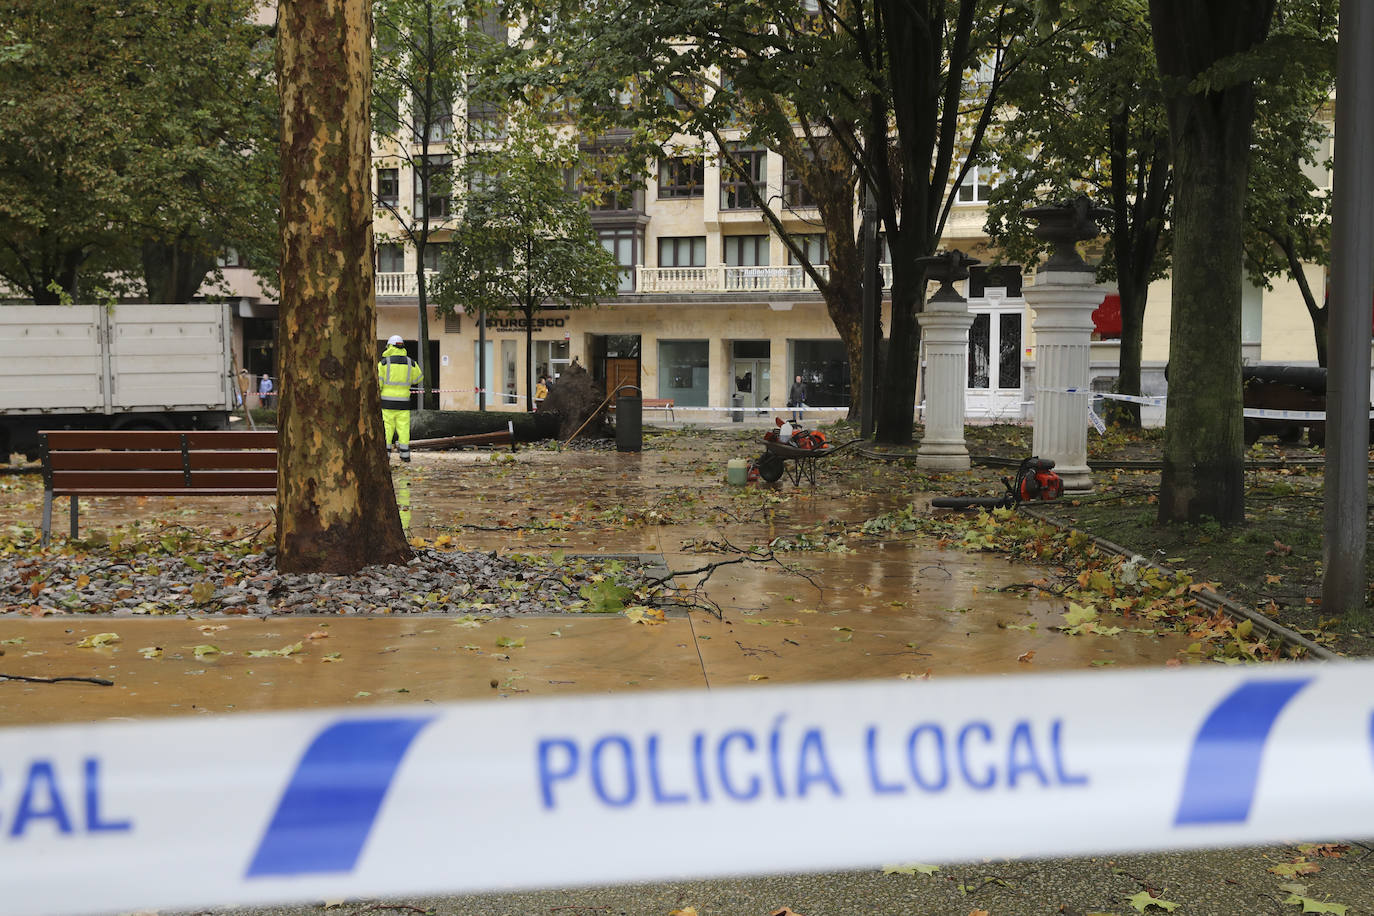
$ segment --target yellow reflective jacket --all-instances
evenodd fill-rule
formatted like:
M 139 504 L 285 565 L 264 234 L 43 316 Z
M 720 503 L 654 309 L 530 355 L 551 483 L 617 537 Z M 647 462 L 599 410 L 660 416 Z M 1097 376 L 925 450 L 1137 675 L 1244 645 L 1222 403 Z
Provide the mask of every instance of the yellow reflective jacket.
M 386 348 L 378 365 L 378 378 L 381 389 L 382 409 L 410 409 L 410 387 L 421 380 L 422 371 L 418 364 L 407 356 L 403 348 L 393 345 Z

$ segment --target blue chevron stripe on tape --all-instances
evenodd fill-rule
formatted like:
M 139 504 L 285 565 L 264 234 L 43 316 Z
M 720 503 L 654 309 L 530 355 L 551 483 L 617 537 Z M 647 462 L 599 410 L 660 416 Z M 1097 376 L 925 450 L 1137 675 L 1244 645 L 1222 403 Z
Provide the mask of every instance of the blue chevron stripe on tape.
M 1256 787 L 1264 746 L 1278 716 L 1287 703 L 1313 679 L 1249 681 L 1239 686 L 1220 702 L 1207 717 L 1194 741 L 1189 759 L 1183 792 L 1175 820 L 1176 826 L 1244 822 L 1248 817 Z
M 388 718 L 348 720 L 326 726 L 310 744 L 292 776 L 246 873 L 247 878 L 346 872 L 354 867 L 401 761 L 419 731 L 433 721 L 433 717 Z

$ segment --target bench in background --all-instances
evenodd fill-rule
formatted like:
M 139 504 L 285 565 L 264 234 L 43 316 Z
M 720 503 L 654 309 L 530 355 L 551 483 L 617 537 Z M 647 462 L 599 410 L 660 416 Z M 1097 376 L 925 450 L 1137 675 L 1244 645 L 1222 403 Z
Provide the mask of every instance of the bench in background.
M 666 411 L 670 420 L 675 422 L 675 415 L 673 409 L 675 404 L 674 399 L 668 398 L 643 398 L 642 405 L 645 410 L 653 409 Z
M 79 497 L 86 496 L 272 495 L 276 493 L 278 432 L 227 430 L 203 431 L 159 431 L 137 430 L 111 431 L 62 430 L 39 432 L 44 481 L 42 544 L 49 543 L 53 500 L 61 495 L 70 497 L 70 537 L 78 536 Z

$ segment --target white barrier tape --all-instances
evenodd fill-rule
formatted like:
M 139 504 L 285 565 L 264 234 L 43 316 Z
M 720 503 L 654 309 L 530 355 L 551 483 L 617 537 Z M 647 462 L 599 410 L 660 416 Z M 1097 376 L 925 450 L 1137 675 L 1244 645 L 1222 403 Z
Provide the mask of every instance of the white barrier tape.
M 1074 388 L 1039 388 L 1038 392 L 1078 395 L 1163 407 L 1168 399 L 1162 396 L 1144 397 Z M 1312 411 L 1259 408 L 1243 408 L 1243 417 L 1253 418 L 1316 421 L 1326 421 L 1325 411 Z M 1369 414 L 1370 419 L 1374 419 L 1374 409 Z
M 50 914 L 524 888 L 878 866 L 885 862 L 1086 854 L 1370 836 L 1374 820 L 1374 662 L 1292 665 L 822 685 L 405 707 L 0 730 L 0 877 L 6 914 Z
M 1091 389 L 1071 388 L 1040 388 L 1036 390 L 1040 393 L 1051 393 L 1077 395 L 1121 401 L 1151 406 L 1164 406 L 1167 399 L 1163 396 L 1139 396 L 1097 391 Z

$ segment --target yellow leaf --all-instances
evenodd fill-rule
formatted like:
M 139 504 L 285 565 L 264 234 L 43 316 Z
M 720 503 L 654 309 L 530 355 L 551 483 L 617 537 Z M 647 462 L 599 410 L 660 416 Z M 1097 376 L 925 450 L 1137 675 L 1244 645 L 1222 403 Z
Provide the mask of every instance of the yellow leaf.
M 142 654 L 144 658 L 149 659 L 161 657 L 163 653 L 162 647 L 152 646 L 148 647 L 144 647 L 138 650 Z
M 336 652 L 324 655 L 321 659 L 322 662 L 336 662 L 341 661 L 341 653 Z
M 697 910 L 693 907 L 690 906 L 682 909 L 675 909 L 669 912 L 668 916 L 698 916 Z
M 502 648 L 525 648 L 525 638 L 512 638 L 503 636 L 497 638 L 496 643 L 497 647 Z
M 119 635 L 115 633 L 99 633 L 86 637 L 77 643 L 77 647 L 87 648 L 98 647 L 102 647 L 109 644 L 120 641 Z
M 664 612 L 660 609 L 637 605 L 624 608 L 624 616 L 632 622 L 651 626 L 661 624 L 665 622 Z
M 882 870 L 884 875 L 899 874 L 906 874 L 913 875 L 917 874 L 932 875 L 938 871 L 938 866 L 916 863 L 900 865 L 884 865 Z
M 192 649 L 196 658 L 202 658 L 213 655 L 221 654 L 221 650 L 216 646 L 208 644 L 204 644 L 191 647 L 186 647 Z
M 769 676 L 758 674 L 752 674 L 748 676 L 748 681 L 758 681 L 767 680 Z
M 198 626 L 197 629 L 202 633 L 208 635 L 215 632 L 226 630 L 230 627 L 227 625 L 222 624 L 218 625 L 213 625 L 207 624 Z
M 193 601 L 199 604 L 204 604 L 210 601 L 213 597 L 215 590 L 214 584 L 207 581 L 199 581 L 191 585 L 190 592 Z
M 76 588 L 83 588 L 90 584 L 90 576 L 86 574 L 82 574 L 77 577 L 76 584 Z
M 279 656 L 284 657 L 299 653 L 303 650 L 303 642 L 298 642 L 276 650 L 264 649 L 258 649 L 248 650 L 245 654 L 250 658 Z

